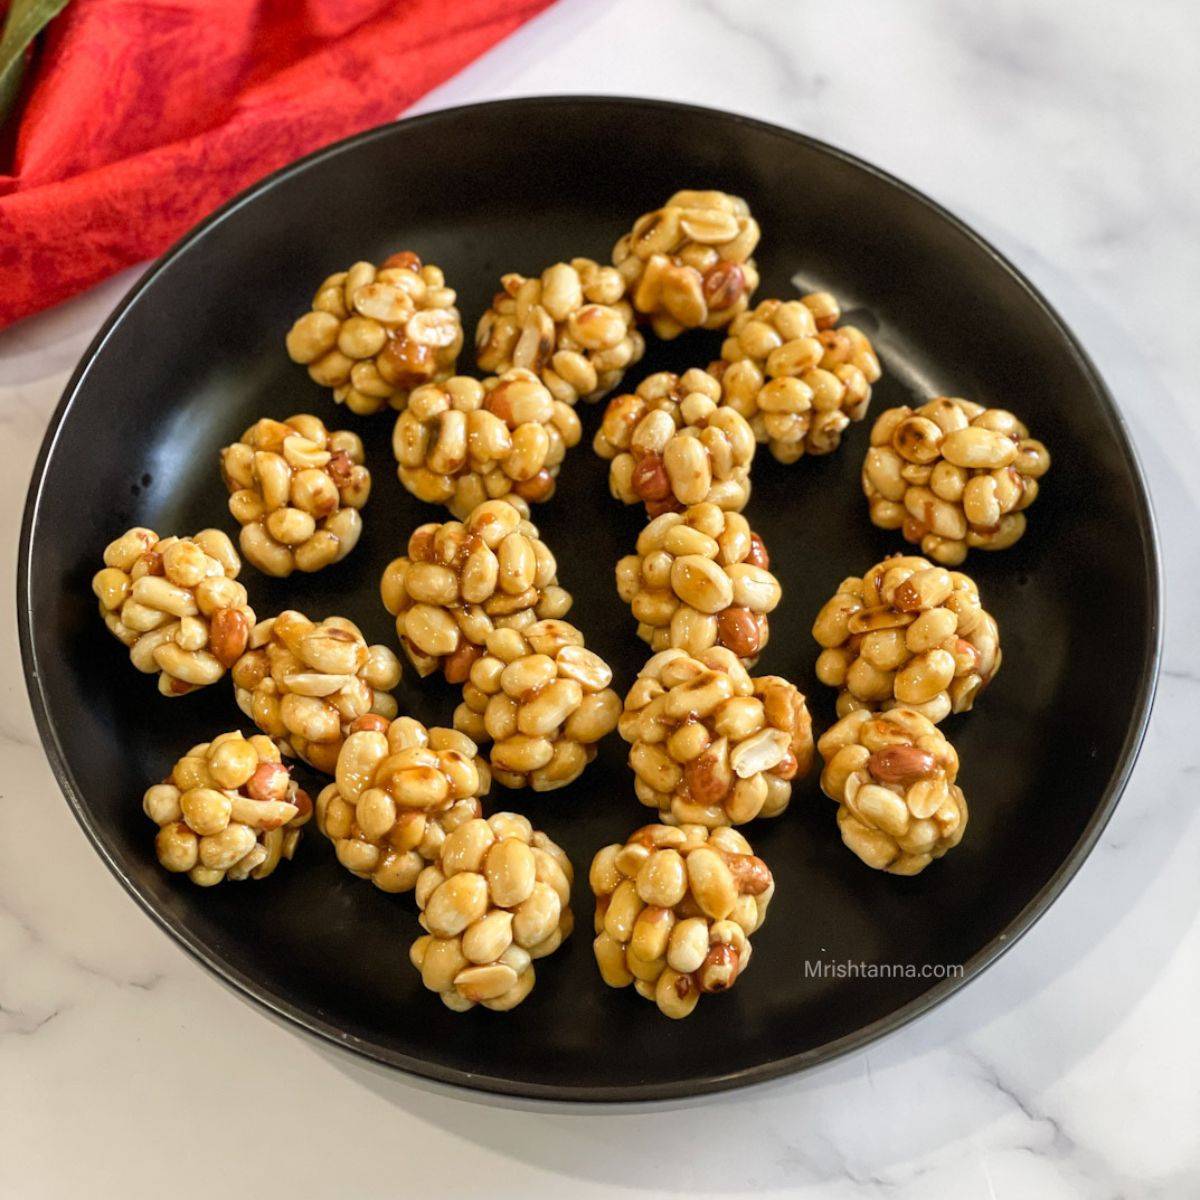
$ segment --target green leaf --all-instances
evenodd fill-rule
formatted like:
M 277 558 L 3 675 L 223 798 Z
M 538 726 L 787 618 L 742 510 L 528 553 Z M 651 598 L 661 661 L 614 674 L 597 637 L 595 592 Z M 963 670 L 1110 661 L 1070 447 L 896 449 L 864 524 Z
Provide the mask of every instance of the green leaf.
M 67 6 L 68 0 L 13 0 L 0 41 L 0 125 L 5 120 L 17 96 L 24 72 L 27 50 L 40 31 Z

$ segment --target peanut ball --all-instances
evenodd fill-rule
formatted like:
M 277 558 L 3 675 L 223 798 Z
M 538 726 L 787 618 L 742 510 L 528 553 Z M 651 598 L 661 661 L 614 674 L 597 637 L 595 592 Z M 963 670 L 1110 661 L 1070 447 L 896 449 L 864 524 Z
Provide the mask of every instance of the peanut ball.
M 742 511 L 750 497 L 750 470 L 756 448 L 754 434 L 746 420 L 735 409 L 723 404 L 721 385 L 708 373 L 694 368 L 681 376 L 664 371 L 646 378 L 635 392 L 611 400 L 593 443 L 596 454 L 611 461 L 610 489 L 614 497 L 626 504 L 644 503 L 650 518 L 668 511 L 679 511 L 692 504 L 708 502 L 728 511 Z
M 129 650 L 131 663 L 141 672 L 159 675 L 159 692 L 174 698 L 218 681 L 245 650 L 256 620 L 243 585 L 236 581 L 242 564 L 229 538 L 221 530 L 205 529 L 192 538 L 160 537 L 151 529 L 136 526 L 108 545 L 104 552 L 104 567 L 93 577 L 92 586 L 104 624 Z
M 406 409 L 397 419 L 392 442 L 400 481 L 410 493 L 429 503 L 445 503 L 458 519 L 466 519 L 482 502 L 508 497 L 524 513 L 528 502 L 542 502 L 551 498 L 566 451 L 580 442 L 581 425 L 572 407 L 554 398 L 534 374 L 518 367 L 497 378 L 479 381 L 462 376 L 413 390 Z
M 476 358 L 481 369 L 501 375 L 516 366 L 533 372 L 557 400 L 574 407 L 578 400 L 596 401 L 619 385 L 626 368 L 641 360 L 645 346 L 626 295 L 626 281 L 619 271 L 583 257 L 550 266 L 539 276 L 528 278 L 512 272 L 501 277 L 501 288 L 478 324 L 476 335 Z
M 408 250 L 392 255 L 378 267 L 368 262 L 357 262 L 347 270 L 330 276 L 319 287 L 310 311 L 294 322 L 285 342 L 292 361 L 306 365 L 312 380 L 333 390 L 334 399 L 359 415 L 374 414 L 389 406 L 402 410 L 412 388 L 451 376 L 464 339 L 454 291 L 446 286 L 442 270 L 434 265 L 423 265 L 418 255 Z
M 813 756 L 811 718 L 803 695 L 789 682 L 777 676 L 751 677 L 736 656 L 724 647 L 712 647 L 694 656 L 674 648 L 655 654 L 643 668 L 625 700 L 618 730 L 630 745 L 629 764 L 636 776 L 635 790 L 640 802 L 656 809 L 664 823 L 708 826 L 739 825 L 756 818 L 779 816 L 790 802 L 793 780 L 807 772 Z
M 615 728 L 622 705 L 610 686 L 613 671 L 601 657 L 585 647 L 583 633 L 563 620 L 542 620 L 523 629 L 497 628 L 487 636 L 486 653 L 472 664 L 463 699 L 454 716 L 454 726 L 481 744 L 491 741 L 490 762 L 494 779 L 508 788 L 532 787 L 536 791 L 554 790 L 573 782 L 596 756 L 596 744 Z
M 768 569 L 770 560 L 764 544 L 740 513 L 724 512 L 713 503 L 701 503 L 679 512 L 666 512 L 650 521 L 638 537 L 635 554 L 620 559 L 615 570 L 618 595 L 629 605 L 638 624 L 638 635 L 656 651 L 674 647 L 696 654 L 715 645 L 724 646 L 749 665 L 753 663 L 767 643 L 769 632 L 768 616 L 782 599 L 781 585 Z
M 269 738 L 258 734 L 247 739 L 235 730 L 193 747 L 176 762 L 166 781 L 149 787 L 143 798 L 143 810 L 159 828 L 155 844 L 159 861 L 168 872 L 184 873 L 199 886 L 212 886 L 224 880 L 262 879 L 271 874 L 282 858 L 292 859 L 302 828 L 314 811 L 309 797 L 291 778 L 289 768 L 282 763 L 280 752 Z
M 793 463 L 805 454 L 820 455 L 836 450 L 848 425 L 865 417 L 871 397 L 871 387 L 881 376 L 880 363 L 866 334 L 852 325 L 837 326 L 841 309 L 832 294 L 818 291 L 795 301 L 766 300 L 732 321 L 718 361 L 708 368 L 721 380 L 727 403 L 749 421 L 759 442 L 766 444 L 775 458 L 784 463 Z
M 879 714 L 859 709 L 842 718 L 821 737 L 817 745 L 825 764 L 821 779 L 823 792 L 838 803 L 837 822 L 844 842 L 866 865 L 895 874 L 914 876 L 961 841 L 969 816 L 963 792 L 955 783 L 959 759 L 952 745 L 926 717 L 908 708 L 896 708 Z
M 752 256 L 761 232 L 744 199 L 717 191 L 676 191 L 663 207 L 638 217 L 631 231 L 617 240 L 611 259 L 626 281 L 635 311 L 647 316 L 657 337 L 671 339 L 690 328 L 722 329 L 747 307 L 760 279 Z
M 606 846 L 594 857 L 588 878 L 596 898 L 594 952 L 602 978 L 610 987 L 621 988 L 633 984 L 640 995 L 655 1002 L 663 1014 L 676 1020 L 692 1013 L 701 995 L 728 991 L 748 966 L 751 955 L 750 936 L 762 926 L 775 885 L 770 871 L 741 834 L 729 827 L 710 829 L 689 823 L 681 826 L 649 825 L 635 831 L 625 843 Z
M 479 1004 L 494 1011 L 509 1011 L 526 998 L 536 982 L 533 961 L 551 954 L 572 931 L 573 920 L 569 904 L 573 870 L 565 852 L 521 815 L 506 812 L 464 823 L 445 838 L 437 860 L 422 871 L 415 886 L 421 926 L 428 932 L 414 942 L 409 955 L 427 989 L 437 992 L 447 1007 L 460 1012 Z
M 390 721 L 378 716 L 359 717 L 338 754 L 335 780 L 319 794 L 316 810 L 318 829 L 333 842 L 339 862 L 354 874 L 370 880 L 382 890 L 395 893 L 412 890 L 424 865 L 436 860 L 446 836 L 481 815 L 481 799 L 490 790 L 490 774 L 473 741 L 455 730 L 427 727 L 407 716 Z
M 440 669 L 449 683 L 461 684 L 467 680 L 472 664 L 483 655 L 488 635 L 496 628 L 523 629 L 541 619 L 564 617 L 571 605 L 571 595 L 558 585 L 556 559 L 539 537 L 537 529 L 507 500 L 481 503 L 465 521 L 425 524 L 409 538 L 408 553 L 389 564 L 380 582 L 383 604 L 396 619 L 397 637 L 421 677 Z
M 269 576 L 286 577 L 296 569 L 311 573 L 343 559 L 358 543 L 362 526 L 360 511 L 369 496 L 371 481 L 360 437 L 349 431 L 330 432 L 316 416 L 299 414 L 282 422 L 263 417 L 248 429 L 239 441 L 221 450 L 221 473 L 230 492 L 229 509 L 242 526 L 239 545 L 248 560 Z
M 286 754 L 298 756 L 322 773 L 333 774 L 343 742 L 361 718 L 392 719 L 398 708 L 390 692 L 401 680 L 401 666 L 393 651 L 382 645 L 368 645 L 357 625 L 344 618 L 334 616 L 317 623 L 291 609 L 256 626 L 249 649 L 232 668 L 237 705 L 263 732 L 276 739 Z
M 1039 480 L 1050 467 L 1050 455 L 1042 443 L 1029 437 L 1027 427 L 1008 410 L 990 409 L 960 398 L 938 397 L 915 409 L 905 406 L 889 409 L 876 420 L 862 471 L 862 486 L 869 503 L 871 522 L 884 529 L 899 529 L 906 540 L 920 546 L 922 553 L 946 567 L 962 564 L 970 548 L 998 550 L 1010 547 L 1026 532 L 1026 510 L 1038 496 Z
M 970 710 L 978 694 L 998 672 L 1002 659 L 997 622 L 982 608 L 977 587 L 968 576 L 933 564 L 921 557 L 894 555 L 873 566 L 863 577 L 847 577 L 817 615 L 812 634 L 823 648 L 816 665 L 817 676 L 824 684 L 839 689 L 837 710 L 840 717 L 856 709 L 878 710 L 901 706 L 915 710 L 936 724 L 950 713 Z

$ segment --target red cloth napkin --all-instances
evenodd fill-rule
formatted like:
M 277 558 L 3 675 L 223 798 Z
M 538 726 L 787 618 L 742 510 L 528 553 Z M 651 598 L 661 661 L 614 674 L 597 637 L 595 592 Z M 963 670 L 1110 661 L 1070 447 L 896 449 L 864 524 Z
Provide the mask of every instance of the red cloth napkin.
M 552 2 L 547 0 L 75 0 L 48 28 L 17 136 L 11 174 L 0 174 L 0 326 L 55 304 L 118 270 L 160 253 L 209 211 L 269 172 L 325 144 L 391 118 Z

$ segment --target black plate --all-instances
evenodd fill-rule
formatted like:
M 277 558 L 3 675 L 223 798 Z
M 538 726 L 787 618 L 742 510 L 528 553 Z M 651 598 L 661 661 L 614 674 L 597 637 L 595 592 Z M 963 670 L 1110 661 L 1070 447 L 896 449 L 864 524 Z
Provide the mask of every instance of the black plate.
M 797 134 L 723 113 L 649 101 L 571 98 L 509 101 L 425 115 L 345 141 L 273 176 L 210 218 L 148 272 L 101 331 L 68 386 L 36 466 L 23 528 L 19 606 L 26 679 L 47 753 L 76 816 L 124 887 L 163 928 L 240 992 L 325 1038 L 381 1061 L 437 1080 L 530 1097 L 584 1100 L 654 1099 L 704 1093 L 796 1071 L 868 1042 L 931 1007 L 992 961 L 1049 906 L 1095 843 L 1129 774 L 1151 705 L 1159 641 L 1158 569 L 1148 501 L 1123 425 L 1099 377 L 1061 321 L 1021 276 L 974 233 L 919 194 L 863 163 Z M 390 456 L 391 415 L 361 420 L 340 409 L 285 356 L 282 337 L 325 273 L 408 246 L 445 268 L 471 330 L 504 270 L 531 272 L 574 254 L 603 259 L 631 220 L 681 186 L 718 187 L 746 196 L 763 227 L 761 297 L 829 287 L 874 339 L 886 368 L 871 411 L 944 391 L 1016 409 L 1055 456 L 1025 539 L 1007 553 L 974 555 L 968 563 L 1002 629 L 1005 666 L 973 714 L 949 720 L 973 816 L 964 844 L 914 880 L 869 871 L 844 848 L 814 775 L 801 784 L 786 816 L 745 831 L 773 868 L 779 889 L 749 972 L 731 994 L 705 999 L 687 1021 L 672 1024 L 633 992 L 602 987 L 592 960 L 587 866 L 595 850 L 652 818 L 635 800 L 621 742 L 614 736 L 577 786 L 545 797 L 500 792 L 499 805 L 523 810 L 565 846 L 576 865 L 577 935 L 539 968 L 533 996 L 510 1015 L 452 1013 L 422 989 L 406 951 L 417 930 L 411 897 L 389 897 L 344 872 L 315 828 L 271 880 L 201 890 L 158 869 L 139 796 L 188 745 L 239 723 L 228 683 L 167 703 L 101 626 L 88 584 L 105 542 L 137 522 L 171 534 L 231 523 L 216 454 L 257 416 L 309 411 L 365 432 L 376 482 L 361 544 L 346 562 L 317 576 L 273 583 L 247 567 L 243 576 L 260 615 L 286 607 L 353 617 L 375 641 L 394 639 L 376 581 L 417 524 L 440 517 L 400 489 Z M 785 468 L 760 453 L 748 517 L 768 542 L 785 594 L 760 671 L 786 674 L 809 693 L 820 728 L 832 717 L 831 697 L 815 683 L 811 619 L 838 582 L 904 544 L 870 525 L 857 480 L 870 422 L 854 426 L 839 454 Z M 608 498 L 605 465 L 587 448 L 601 411 L 592 407 L 556 497 L 537 517 L 576 601 L 573 616 L 627 687 L 647 653 L 613 588 L 612 564 L 631 548 L 641 519 Z M 819 978 L 806 976 L 805 960 L 964 965 L 960 978 Z M 652 348 L 628 384 L 652 370 L 703 364 L 716 354 L 720 336 L 703 333 Z M 407 671 L 400 704 L 429 723 L 449 723 L 454 692 Z

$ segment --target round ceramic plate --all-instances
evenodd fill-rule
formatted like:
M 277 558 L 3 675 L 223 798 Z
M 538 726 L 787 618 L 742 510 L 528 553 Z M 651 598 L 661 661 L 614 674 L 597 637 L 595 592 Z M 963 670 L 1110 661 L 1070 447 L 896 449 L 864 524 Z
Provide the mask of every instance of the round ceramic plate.
M 981 971 L 1049 906 L 1095 843 L 1129 774 L 1148 716 L 1157 665 L 1160 610 L 1155 546 L 1146 494 L 1119 413 L 1075 339 L 1030 285 L 976 234 L 913 190 L 852 157 L 791 132 L 720 112 L 634 99 L 523 99 L 420 116 L 340 143 L 273 175 L 204 222 L 137 283 L 87 351 L 52 421 L 30 489 L 21 549 L 20 628 L 28 688 L 50 760 L 78 820 L 127 890 L 170 935 L 241 993 L 325 1039 L 409 1072 L 476 1089 L 558 1100 L 660 1099 L 700 1094 L 794 1072 L 865 1044 L 925 1011 Z M 973 553 L 967 564 L 1003 631 L 1004 667 L 974 711 L 943 724 L 960 753 L 972 820 L 962 845 L 914 879 L 872 872 L 844 848 L 815 772 L 799 783 L 786 815 L 744 829 L 776 875 L 777 891 L 750 968 L 730 994 L 705 998 L 687 1021 L 671 1022 L 633 991 L 603 987 L 592 959 L 587 867 L 593 852 L 653 818 L 635 799 L 623 743 L 614 734 L 576 785 L 547 795 L 496 791 L 490 805 L 522 811 L 566 848 L 576 866 L 576 933 L 563 950 L 538 964 L 534 993 L 512 1013 L 452 1013 L 422 987 L 407 951 L 418 930 L 412 896 L 388 896 L 347 873 L 311 825 L 295 858 L 265 881 L 200 889 L 159 869 L 139 797 L 188 746 L 243 723 L 228 681 L 168 703 L 101 625 L 89 584 L 105 544 L 134 523 L 184 535 L 213 524 L 234 532 L 216 454 L 256 418 L 308 411 L 364 434 L 375 482 L 360 546 L 338 567 L 280 582 L 243 568 L 255 611 L 350 616 L 372 639 L 395 643 L 377 581 L 416 525 L 445 515 L 411 498 L 396 481 L 389 441 L 394 414 L 355 418 L 287 359 L 283 336 L 327 273 L 407 247 L 444 268 L 471 331 L 505 271 L 531 272 L 577 254 L 603 260 L 631 221 L 680 187 L 720 188 L 746 197 L 762 226 L 760 298 L 828 288 L 874 341 L 885 367 L 870 413 L 944 392 L 1015 409 L 1055 456 L 1023 540 L 1006 553 Z M 808 693 L 819 729 L 833 718 L 832 696 L 815 681 L 812 618 L 839 582 L 906 544 L 869 523 L 858 480 L 871 420 L 851 427 L 838 453 L 784 467 L 760 451 L 747 517 L 769 546 L 784 592 L 758 672 L 784 674 Z M 537 520 L 576 599 L 572 617 L 627 688 L 648 653 L 614 590 L 613 564 L 631 549 L 643 517 L 609 498 L 605 464 L 588 448 L 602 409 L 583 407 L 584 435 Z M 651 347 L 626 387 L 655 370 L 705 364 L 718 354 L 720 334 L 698 333 Z M 406 670 L 400 707 L 430 724 L 450 724 L 456 691 Z M 898 964 L 886 979 L 839 973 L 849 963 Z M 924 972 L 925 965 L 954 967 L 951 979 Z

